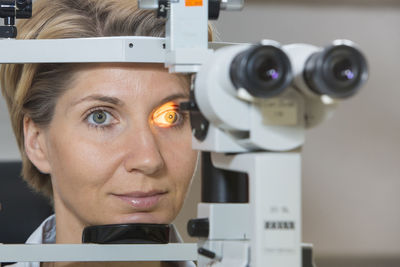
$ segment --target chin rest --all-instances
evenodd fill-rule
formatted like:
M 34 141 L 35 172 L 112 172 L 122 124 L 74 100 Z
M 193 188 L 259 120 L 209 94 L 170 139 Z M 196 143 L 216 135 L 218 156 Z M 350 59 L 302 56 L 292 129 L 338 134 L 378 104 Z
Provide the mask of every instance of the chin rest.
M 166 224 L 155 224 L 133 223 L 131 224 L 123 224 L 103 225 L 86 227 L 83 232 L 82 243 L 114 244 L 169 244 L 170 226 Z

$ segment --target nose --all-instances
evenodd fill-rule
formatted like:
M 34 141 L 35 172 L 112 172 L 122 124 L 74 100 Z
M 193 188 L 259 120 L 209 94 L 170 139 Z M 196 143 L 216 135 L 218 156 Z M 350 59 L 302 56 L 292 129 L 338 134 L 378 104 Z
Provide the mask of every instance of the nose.
M 126 171 L 131 172 L 139 172 L 149 176 L 155 175 L 161 171 L 164 167 L 165 163 L 161 153 L 160 148 L 157 142 L 156 138 L 150 129 L 147 127 L 142 129 L 135 129 L 133 134 L 130 134 L 127 138 L 132 139 L 128 143 L 130 147 L 128 148 L 128 152 L 125 157 L 124 164 Z

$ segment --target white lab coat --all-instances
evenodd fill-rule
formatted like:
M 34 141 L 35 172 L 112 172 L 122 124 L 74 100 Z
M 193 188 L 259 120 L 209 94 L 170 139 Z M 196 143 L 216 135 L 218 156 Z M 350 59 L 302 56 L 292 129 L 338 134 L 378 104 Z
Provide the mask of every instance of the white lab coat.
M 55 215 L 52 215 L 45 220 L 31 235 L 26 242 L 26 244 L 54 244 L 56 239 L 56 224 Z M 170 235 L 170 242 L 175 243 L 179 242 L 180 244 L 182 241 L 182 239 L 174 226 L 173 225 Z M 40 267 L 40 262 L 20 262 L 7 266 L 18 267 Z M 186 262 L 178 262 L 176 263 L 178 267 L 193 267 L 197 266 L 192 262 L 188 261 Z

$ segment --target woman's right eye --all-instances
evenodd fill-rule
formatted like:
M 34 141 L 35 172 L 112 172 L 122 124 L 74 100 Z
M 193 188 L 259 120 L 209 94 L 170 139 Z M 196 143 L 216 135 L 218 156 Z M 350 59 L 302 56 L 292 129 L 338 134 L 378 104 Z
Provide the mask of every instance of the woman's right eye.
M 94 110 L 88 115 L 86 119 L 90 126 L 97 127 L 107 127 L 111 125 L 114 119 L 114 117 L 108 112 L 104 110 Z

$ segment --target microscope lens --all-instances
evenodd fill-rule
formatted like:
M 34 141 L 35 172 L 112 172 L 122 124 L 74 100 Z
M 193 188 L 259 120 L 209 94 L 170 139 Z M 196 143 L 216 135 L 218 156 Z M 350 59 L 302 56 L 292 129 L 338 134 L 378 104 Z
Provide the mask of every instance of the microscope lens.
M 277 64 L 275 60 L 271 59 L 264 60 L 258 69 L 258 77 L 262 80 L 266 82 L 268 82 L 276 80 L 280 77 Z
M 354 73 L 352 64 L 349 59 L 344 59 L 334 64 L 333 65 L 333 71 L 335 78 L 339 80 L 344 82 L 346 81 L 353 80 L 355 77 L 355 73 Z

